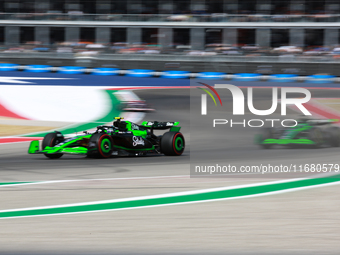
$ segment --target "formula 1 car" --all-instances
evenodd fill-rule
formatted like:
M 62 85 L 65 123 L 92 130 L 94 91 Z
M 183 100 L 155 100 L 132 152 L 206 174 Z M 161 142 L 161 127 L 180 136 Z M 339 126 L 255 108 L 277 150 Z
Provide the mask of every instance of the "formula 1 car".
M 185 148 L 185 141 L 183 135 L 178 131 L 182 128 L 178 127 L 179 122 L 169 122 L 145 121 L 140 125 L 127 121 L 122 121 L 122 117 L 116 117 L 112 126 L 98 126 L 94 133 L 89 133 L 85 130 L 83 135 L 79 135 L 65 139 L 61 132 L 56 131 L 52 133 L 48 133 L 44 138 L 42 142 L 42 147 L 39 151 L 39 140 L 32 141 L 29 147 L 28 153 L 33 154 L 40 153 L 51 159 L 59 158 L 65 154 L 75 154 L 86 155 L 93 158 L 108 158 L 112 155 L 123 156 L 141 156 L 149 154 L 163 154 L 167 156 L 178 156 L 182 154 Z M 158 136 L 154 135 L 154 130 L 166 130 L 171 129 L 162 135 Z
M 255 138 L 255 143 L 259 144 L 262 148 L 267 149 L 271 148 L 275 145 L 282 145 L 292 147 L 299 145 L 308 146 L 315 148 L 319 148 L 328 146 L 335 147 L 340 147 L 340 128 L 337 126 L 331 126 L 339 121 L 335 119 L 326 120 L 306 119 L 300 119 L 295 127 L 283 128 L 278 129 L 274 128 L 265 128 L 262 130 L 262 134 L 257 135 Z

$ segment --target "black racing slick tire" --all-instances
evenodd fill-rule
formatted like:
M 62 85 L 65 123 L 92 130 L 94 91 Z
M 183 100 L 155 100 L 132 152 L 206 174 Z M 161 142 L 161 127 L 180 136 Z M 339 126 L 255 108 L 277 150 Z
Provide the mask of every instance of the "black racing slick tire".
M 108 158 L 111 156 L 114 149 L 113 142 L 113 140 L 109 134 L 103 133 L 98 133 L 93 135 L 92 135 L 89 141 L 88 151 L 87 156 L 93 158 Z
M 274 129 L 272 128 L 264 128 L 262 129 L 261 138 L 261 142 L 263 142 L 264 140 L 274 138 Z M 263 144 L 261 143 L 260 146 L 265 149 L 269 149 L 274 145 L 272 144 Z
M 42 143 L 42 150 L 44 150 L 46 146 L 53 147 L 57 144 L 58 144 L 64 141 L 64 138 L 62 134 L 58 132 L 53 132 L 55 133 L 49 133 L 46 135 L 45 136 Z M 54 154 L 49 154 L 45 153 L 44 155 L 48 158 L 52 159 L 56 159 L 62 157 L 63 155 L 62 153 Z
M 321 129 L 316 127 L 315 127 L 311 129 L 310 129 L 308 134 L 308 138 L 312 141 L 314 142 L 314 148 L 320 148 L 324 143 L 324 135 Z
M 161 141 L 161 151 L 164 155 L 169 156 L 179 156 L 184 152 L 185 146 L 185 140 L 183 135 L 179 132 L 167 132 L 162 136 Z
M 328 137 L 328 142 L 330 146 L 335 147 L 339 147 L 340 145 L 340 128 L 338 127 L 330 127 L 325 131 L 327 131 Z

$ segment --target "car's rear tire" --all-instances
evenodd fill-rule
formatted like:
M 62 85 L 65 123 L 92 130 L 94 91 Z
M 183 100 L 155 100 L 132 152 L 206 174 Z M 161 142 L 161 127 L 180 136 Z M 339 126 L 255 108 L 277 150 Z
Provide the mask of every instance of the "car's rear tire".
M 330 146 L 335 147 L 339 147 L 340 145 L 340 128 L 338 127 L 330 127 L 327 129 L 328 139 L 329 139 L 328 142 Z
M 108 158 L 111 156 L 114 149 L 113 142 L 113 140 L 110 135 L 109 135 L 105 133 L 99 133 L 92 135 L 89 141 L 88 151 L 87 156 L 93 158 Z
M 324 136 L 322 130 L 320 128 L 315 127 L 311 129 L 310 129 L 308 133 L 308 139 L 314 142 L 314 148 L 319 148 L 323 145 L 324 141 Z
M 55 132 L 53 133 L 49 133 L 46 135 L 45 136 L 42 143 L 42 150 L 44 150 L 46 146 L 53 147 L 57 144 L 58 144 L 64 141 L 64 138 L 62 134 L 60 133 Z M 49 154 L 45 153 L 44 155 L 48 158 L 52 159 L 56 159 L 62 157 L 63 155 L 62 153 L 54 154 Z
M 184 152 L 185 146 L 185 140 L 183 135 L 179 132 L 167 132 L 162 136 L 161 141 L 161 151 L 164 155 L 169 156 L 179 156 Z
M 267 139 L 271 139 L 274 138 L 274 129 L 272 128 L 263 128 L 262 130 L 262 134 L 260 135 L 261 137 L 261 141 L 262 142 Z M 262 144 L 262 143 L 259 145 L 263 148 L 265 149 L 269 149 L 274 145 L 272 144 Z

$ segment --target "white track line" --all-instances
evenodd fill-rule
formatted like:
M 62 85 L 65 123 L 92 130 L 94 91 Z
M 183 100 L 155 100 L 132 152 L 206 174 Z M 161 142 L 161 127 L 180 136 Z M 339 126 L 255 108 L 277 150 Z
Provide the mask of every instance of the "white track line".
M 22 181 L 23 183 L 4 185 L 0 185 L 0 189 L 2 187 L 16 186 L 33 185 L 47 184 L 62 183 L 77 182 L 96 181 L 104 181 L 123 180 L 134 180 L 153 179 L 173 178 L 188 178 L 191 176 L 189 175 L 179 175 L 175 176 L 157 176 L 137 177 L 132 177 L 112 178 L 108 178 L 88 179 L 80 179 L 62 180 L 42 181 Z
M 175 175 L 173 176 L 156 176 L 134 177 L 130 177 L 110 178 L 106 178 L 84 179 L 78 179 L 62 180 L 40 181 L 19 181 L 23 183 L 21 183 L 4 185 L 0 185 L 0 189 L 2 187 L 16 186 L 33 185 L 50 184 L 59 183 L 80 182 L 103 181 L 136 180 L 158 179 L 175 178 L 189 178 L 190 180 L 191 175 Z M 334 175 L 334 173 L 323 173 L 319 174 L 313 174 L 307 177 L 303 178 L 296 178 L 282 180 L 278 182 L 288 182 L 298 180 L 308 179 L 312 178 L 325 177 Z M 238 173 L 236 174 L 228 174 L 220 176 L 212 177 L 210 174 L 205 176 L 210 178 L 207 179 L 221 179 L 225 177 L 232 176 L 238 176 L 243 177 L 246 175 L 254 175 L 254 173 Z M 204 176 L 197 178 L 192 179 L 200 179 L 204 178 Z M 20 182 L 18 181 L 7 181 L 10 182 Z M 278 181 L 273 181 L 274 184 Z M 276 179 L 273 177 L 269 179 Z M 265 177 L 262 174 L 261 177 Z M 268 184 L 272 184 L 269 181 Z M 258 185 L 256 183 L 252 185 Z M 257 177 L 253 179 L 258 179 Z M 267 184 L 266 182 L 262 184 Z

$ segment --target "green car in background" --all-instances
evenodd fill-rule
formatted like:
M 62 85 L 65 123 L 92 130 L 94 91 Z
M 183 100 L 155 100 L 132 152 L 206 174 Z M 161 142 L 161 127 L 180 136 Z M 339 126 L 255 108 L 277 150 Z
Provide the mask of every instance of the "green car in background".
M 255 136 L 255 143 L 259 145 L 265 149 L 269 149 L 276 145 L 280 145 L 284 146 L 293 147 L 301 146 L 305 147 L 309 146 L 314 148 L 331 147 L 340 147 L 340 128 L 334 124 L 340 121 L 336 119 L 324 120 L 304 119 L 300 119 L 295 127 L 285 128 L 266 128 L 262 129 L 262 133 Z
M 178 131 L 182 128 L 178 127 L 179 122 L 168 122 L 146 121 L 139 125 L 129 121 L 122 121 L 122 117 L 116 117 L 112 126 L 98 126 L 94 133 L 89 133 L 85 130 L 83 135 L 78 135 L 74 137 L 66 138 L 60 132 L 56 131 L 52 133 L 48 133 L 43 139 L 41 149 L 38 140 L 32 141 L 29 147 L 28 154 L 35 154 L 40 153 L 51 159 L 59 158 L 65 154 L 77 154 L 95 158 L 108 158 L 112 155 L 121 156 L 141 156 L 149 154 L 163 154 L 169 156 L 180 156 L 183 152 L 185 148 L 185 143 L 184 136 Z M 170 129 L 162 135 L 156 136 L 153 130 L 165 130 Z

